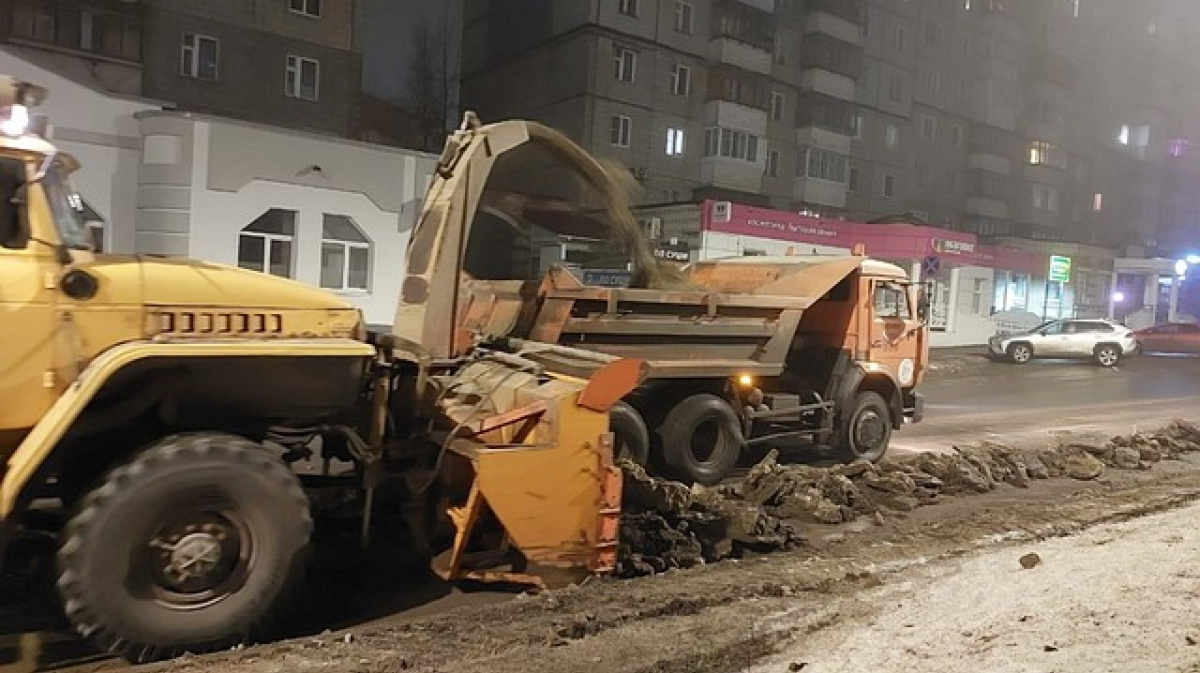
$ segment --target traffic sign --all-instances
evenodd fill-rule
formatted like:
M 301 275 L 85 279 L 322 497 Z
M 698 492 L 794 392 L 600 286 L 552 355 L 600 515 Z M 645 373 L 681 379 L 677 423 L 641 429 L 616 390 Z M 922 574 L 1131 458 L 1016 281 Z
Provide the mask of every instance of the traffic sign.
M 1072 262 L 1070 257 L 1051 255 L 1050 260 L 1048 279 L 1051 282 L 1065 283 L 1070 282 Z

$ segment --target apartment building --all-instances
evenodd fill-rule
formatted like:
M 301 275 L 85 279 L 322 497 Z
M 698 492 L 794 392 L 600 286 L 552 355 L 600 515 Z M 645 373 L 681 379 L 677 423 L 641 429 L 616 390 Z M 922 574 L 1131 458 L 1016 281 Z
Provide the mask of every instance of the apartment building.
M 99 90 L 152 99 L 169 108 L 206 113 L 262 123 L 347 136 L 355 134 L 362 68 L 354 33 L 355 0 L 61 0 L 0 0 L 0 42 L 27 60 Z

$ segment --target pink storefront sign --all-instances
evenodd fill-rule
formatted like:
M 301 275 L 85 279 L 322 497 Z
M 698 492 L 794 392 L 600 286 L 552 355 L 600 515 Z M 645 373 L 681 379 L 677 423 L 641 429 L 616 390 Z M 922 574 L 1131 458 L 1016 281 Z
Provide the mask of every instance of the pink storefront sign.
M 726 201 L 705 201 L 702 208 L 702 228 L 708 231 L 747 236 L 752 236 L 799 243 L 830 246 L 850 249 L 854 245 L 852 223 L 810 217 L 788 212 L 743 205 Z

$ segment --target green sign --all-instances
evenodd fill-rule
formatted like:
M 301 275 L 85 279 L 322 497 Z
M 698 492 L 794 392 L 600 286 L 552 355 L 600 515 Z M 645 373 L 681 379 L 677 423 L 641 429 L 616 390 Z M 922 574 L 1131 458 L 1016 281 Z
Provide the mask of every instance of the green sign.
M 1050 259 L 1048 281 L 1055 282 L 1066 283 L 1070 281 L 1071 273 L 1072 261 L 1070 257 L 1058 256 L 1051 255 Z

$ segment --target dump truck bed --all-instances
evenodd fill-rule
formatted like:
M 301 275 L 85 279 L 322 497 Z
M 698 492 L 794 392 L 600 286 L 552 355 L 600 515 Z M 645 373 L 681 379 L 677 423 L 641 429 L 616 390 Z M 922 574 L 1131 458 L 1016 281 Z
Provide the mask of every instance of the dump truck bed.
M 632 357 L 648 362 L 651 378 L 692 378 L 733 371 L 759 376 L 781 375 L 804 312 L 866 264 L 880 265 L 903 277 L 901 269 L 857 256 L 815 256 L 700 262 L 687 268 L 688 290 L 586 287 L 566 269 L 553 269 L 538 288 L 536 308 L 530 309 L 530 289 L 519 284 L 471 283 L 467 323 L 474 331 L 527 338 L 525 347 L 560 370 L 574 370 L 581 374 L 615 357 Z M 581 361 L 578 348 L 597 354 L 592 362 Z M 574 354 L 552 348 L 550 343 L 571 348 Z

